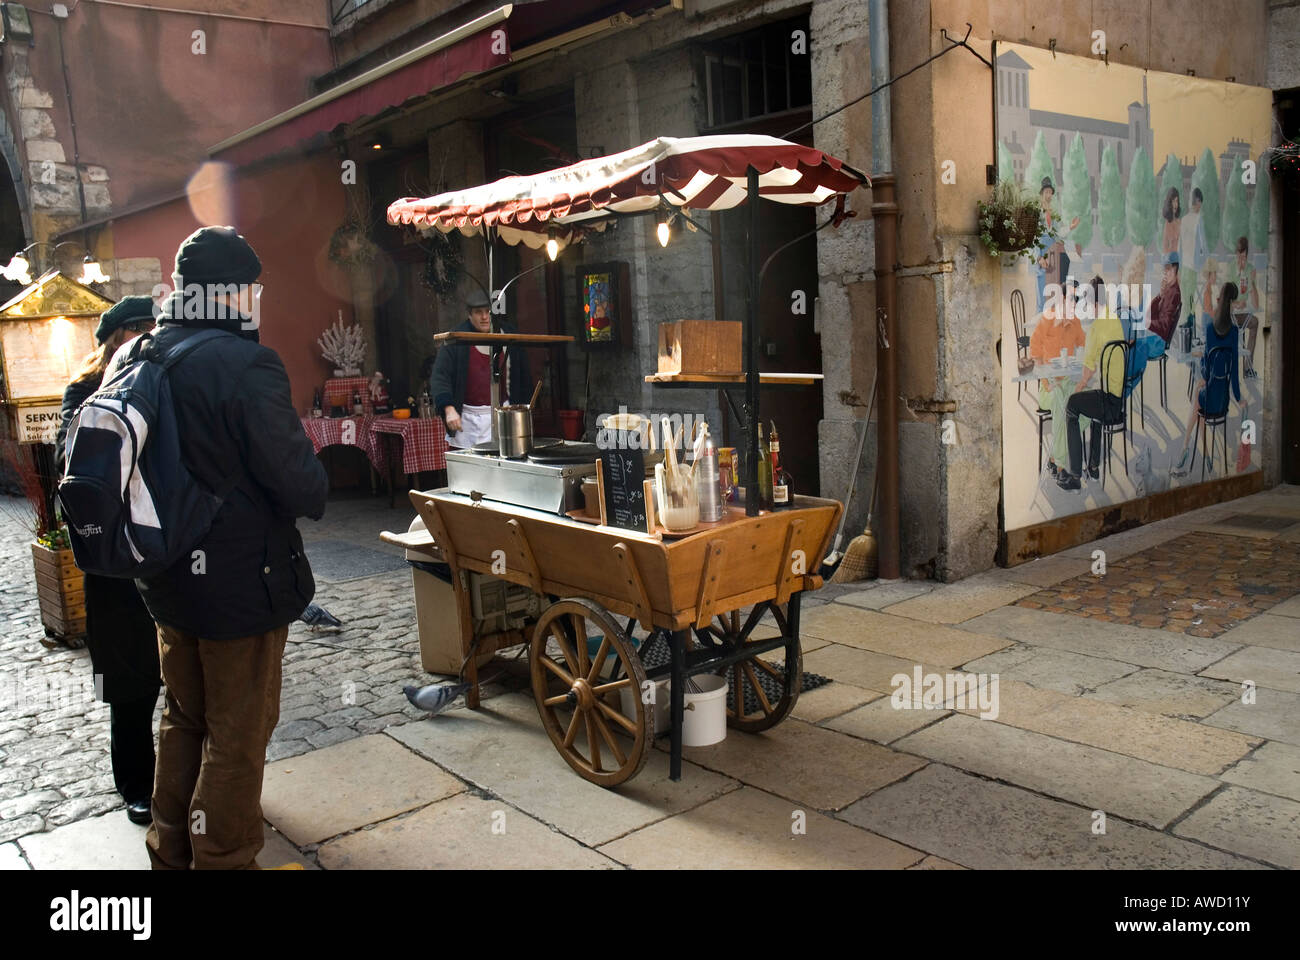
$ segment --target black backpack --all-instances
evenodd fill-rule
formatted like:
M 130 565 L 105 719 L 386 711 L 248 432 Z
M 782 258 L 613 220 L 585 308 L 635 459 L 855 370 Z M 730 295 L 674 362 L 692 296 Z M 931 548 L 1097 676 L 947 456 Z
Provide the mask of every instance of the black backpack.
M 147 578 L 164 572 L 205 538 L 233 482 L 220 492 L 205 491 L 182 462 L 177 423 L 167 371 L 187 353 L 220 337 L 235 336 L 222 330 L 205 329 L 177 344 L 158 360 L 150 355 L 156 346 L 150 333 L 136 338 L 118 371 L 82 404 L 69 423 L 66 446 L 66 470 L 57 494 L 69 528 L 69 537 L 77 566 L 86 573 L 123 578 Z

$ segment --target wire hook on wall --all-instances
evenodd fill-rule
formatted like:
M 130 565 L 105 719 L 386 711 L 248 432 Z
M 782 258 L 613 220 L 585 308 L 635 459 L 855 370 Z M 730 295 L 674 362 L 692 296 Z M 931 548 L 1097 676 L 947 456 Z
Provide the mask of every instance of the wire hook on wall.
M 991 69 L 993 66 L 991 62 L 978 52 L 973 49 L 967 42 L 972 32 L 973 28 L 971 22 L 966 23 L 967 30 L 965 35 L 960 41 L 955 39 L 947 34 L 946 28 L 941 28 L 941 35 L 942 39 L 958 47 L 964 47 L 970 51 L 987 66 Z

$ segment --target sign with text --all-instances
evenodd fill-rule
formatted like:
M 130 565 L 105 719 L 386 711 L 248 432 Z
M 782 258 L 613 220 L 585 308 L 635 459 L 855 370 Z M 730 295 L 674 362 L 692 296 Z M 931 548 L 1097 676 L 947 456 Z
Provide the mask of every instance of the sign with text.
M 648 533 L 647 507 L 644 488 L 645 472 L 644 454 L 640 449 L 630 450 L 603 450 L 600 465 L 607 525 Z
M 51 404 L 16 407 L 14 414 L 16 423 L 17 442 L 22 443 L 54 443 L 58 428 L 62 421 L 61 404 Z

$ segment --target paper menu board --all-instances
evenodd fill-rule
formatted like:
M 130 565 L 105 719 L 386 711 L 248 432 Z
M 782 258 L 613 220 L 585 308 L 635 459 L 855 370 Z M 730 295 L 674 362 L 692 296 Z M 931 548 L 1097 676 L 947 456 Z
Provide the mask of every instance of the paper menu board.
M 93 332 L 98 321 L 97 317 L 56 317 L 35 320 L 7 319 L 0 322 L 0 354 L 3 358 L 6 395 L 10 402 L 61 396 L 85 357 L 97 346 Z

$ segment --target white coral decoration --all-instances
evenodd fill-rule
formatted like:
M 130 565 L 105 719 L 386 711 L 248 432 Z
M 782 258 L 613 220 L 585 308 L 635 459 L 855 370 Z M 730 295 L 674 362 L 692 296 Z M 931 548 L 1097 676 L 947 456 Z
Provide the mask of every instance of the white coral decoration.
M 361 364 L 365 354 L 366 344 L 359 323 L 344 327 L 341 318 L 321 335 L 317 342 L 321 349 L 323 358 L 333 363 L 347 375 L 355 375 L 359 373 Z

